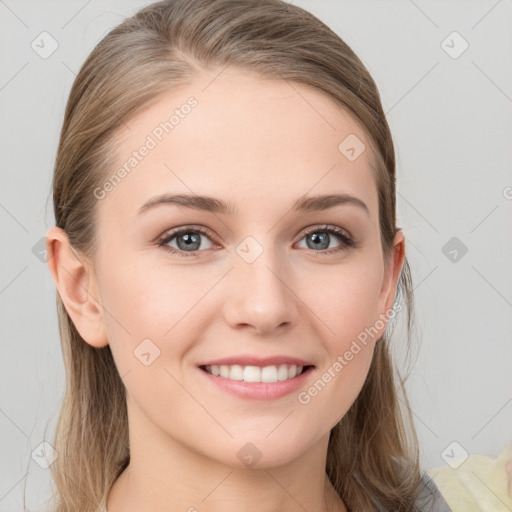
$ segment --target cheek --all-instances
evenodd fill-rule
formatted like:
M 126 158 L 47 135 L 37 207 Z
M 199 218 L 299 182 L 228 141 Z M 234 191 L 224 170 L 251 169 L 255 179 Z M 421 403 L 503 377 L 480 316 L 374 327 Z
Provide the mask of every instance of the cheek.
M 303 291 L 300 296 L 324 326 L 322 330 L 325 334 L 324 339 L 328 345 L 330 350 L 344 351 L 351 341 L 370 328 L 378 317 L 379 295 L 382 283 L 382 275 L 377 260 L 369 262 L 364 257 L 349 262 L 345 265 L 320 267 L 315 270 L 314 277 L 308 286 L 304 285 Z
M 372 359 L 376 340 L 382 334 L 383 323 L 375 324 L 378 317 L 378 300 L 382 282 L 382 276 L 377 257 L 370 260 L 360 257 L 337 267 L 326 267 L 315 272 L 314 287 L 308 287 L 309 292 L 301 295 L 320 322 L 319 332 L 323 333 L 321 339 L 326 355 L 311 387 L 304 390 L 298 401 L 303 405 L 319 414 L 323 411 L 329 416 L 329 422 L 333 425 L 345 414 L 359 393 L 367 375 Z
M 192 272 L 189 266 L 180 267 L 175 265 L 172 269 L 164 265 L 132 264 L 125 260 L 122 267 L 112 267 L 112 272 L 102 272 L 102 300 L 105 307 L 104 319 L 107 327 L 107 332 L 112 351 L 118 363 L 124 362 L 128 364 L 141 343 L 145 341 L 147 347 L 151 347 L 150 340 L 163 355 L 176 356 L 187 350 L 190 337 L 185 334 L 191 328 L 197 328 L 208 320 L 208 313 L 200 302 L 218 279 L 218 275 L 212 275 L 211 270 L 203 272 L 199 270 Z
M 311 379 L 310 385 L 299 392 L 297 399 L 304 418 L 321 418 L 321 423 L 317 425 L 317 434 L 330 430 L 345 416 L 359 394 L 367 377 L 373 354 L 373 346 L 362 347 L 356 354 L 352 354 L 349 361 L 344 353 L 340 354 L 317 372 L 315 379 Z
M 347 279 L 341 281 L 337 288 L 326 293 L 317 302 L 318 315 L 330 328 L 322 327 L 323 334 L 321 338 L 326 355 L 309 386 L 301 391 L 297 397 L 298 401 L 306 416 L 324 418 L 318 428 L 334 427 L 348 411 L 360 392 L 368 374 L 378 336 L 372 336 L 371 328 L 374 323 L 376 307 L 375 288 L 372 282 L 347 276 Z
M 194 405 L 178 383 L 183 381 L 180 367 L 195 338 L 186 334 L 191 325 L 197 326 L 201 312 L 200 305 L 195 306 L 204 294 L 206 285 L 198 286 L 199 278 L 190 279 L 191 274 L 176 268 L 171 269 L 153 265 L 131 265 L 127 260 L 122 267 L 102 276 L 102 294 L 105 306 L 105 322 L 111 350 L 119 373 L 132 400 L 150 416 L 161 415 L 162 425 L 172 421 L 172 411 L 193 409 Z M 172 397 L 173 408 L 169 408 L 169 398 Z

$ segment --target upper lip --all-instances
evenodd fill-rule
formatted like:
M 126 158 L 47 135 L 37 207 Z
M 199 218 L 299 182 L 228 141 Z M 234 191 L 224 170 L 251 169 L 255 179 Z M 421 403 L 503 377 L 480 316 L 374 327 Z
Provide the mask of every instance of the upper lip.
M 219 366 L 223 365 L 228 366 L 234 365 L 263 367 L 276 365 L 277 366 L 283 364 L 301 366 L 313 366 L 312 363 L 299 358 L 282 355 L 276 355 L 263 358 L 252 356 L 234 356 L 205 362 L 197 366 L 210 366 L 215 365 Z

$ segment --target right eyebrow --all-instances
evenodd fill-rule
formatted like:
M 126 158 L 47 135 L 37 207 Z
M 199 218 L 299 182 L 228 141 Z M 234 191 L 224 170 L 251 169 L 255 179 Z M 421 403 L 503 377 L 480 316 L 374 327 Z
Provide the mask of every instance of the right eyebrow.
M 217 213 L 231 215 L 236 214 L 236 209 L 234 205 L 212 197 L 206 196 L 183 194 L 174 195 L 166 194 L 162 194 L 152 198 L 142 205 L 138 210 L 138 214 L 142 214 L 155 207 L 165 204 L 176 204 L 190 208 Z

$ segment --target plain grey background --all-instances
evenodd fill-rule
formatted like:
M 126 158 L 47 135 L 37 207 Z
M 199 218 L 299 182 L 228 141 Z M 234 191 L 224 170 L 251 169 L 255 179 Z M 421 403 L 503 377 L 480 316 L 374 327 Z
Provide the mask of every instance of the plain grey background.
M 484 454 L 494 458 L 512 437 L 512 235 L 512 30 L 512 0 L 446 1 L 408 0 L 294 0 L 328 24 L 353 48 L 376 80 L 395 140 L 397 156 L 398 225 L 404 230 L 415 286 L 419 353 L 407 385 L 419 437 L 423 469 L 430 469 L 450 462 L 446 455 Z M 0 106 L 1 110 L 1 157 L 0 222 L 2 237 L 0 276 L 0 316 L 2 340 L 0 417 L 2 474 L 0 485 L 0 512 L 22 511 L 22 490 L 27 484 L 28 506 L 32 511 L 50 492 L 49 470 L 41 468 L 30 456 L 44 441 L 51 442 L 65 382 L 57 325 L 54 284 L 40 252 L 41 240 L 52 223 L 51 176 L 65 105 L 74 76 L 93 47 L 112 27 L 150 1 L 28 1 L 0 0 L 1 40 Z

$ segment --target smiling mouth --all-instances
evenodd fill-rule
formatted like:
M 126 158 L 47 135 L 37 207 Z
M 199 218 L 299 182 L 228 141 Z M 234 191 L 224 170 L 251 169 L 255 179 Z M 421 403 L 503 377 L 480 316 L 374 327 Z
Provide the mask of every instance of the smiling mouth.
M 271 365 L 263 367 L 253 366 L 249 365 L 245 366 L 239 365 L 206 365 L 200 366 L 200 369 L 212 375 L 217 377 L 231 380 L 258 383 L 272 383 L 289 380 L 299 376 L 314 367 L 312 366 L 301 366 L 295 365 L 281 364 L 279 365 Z

